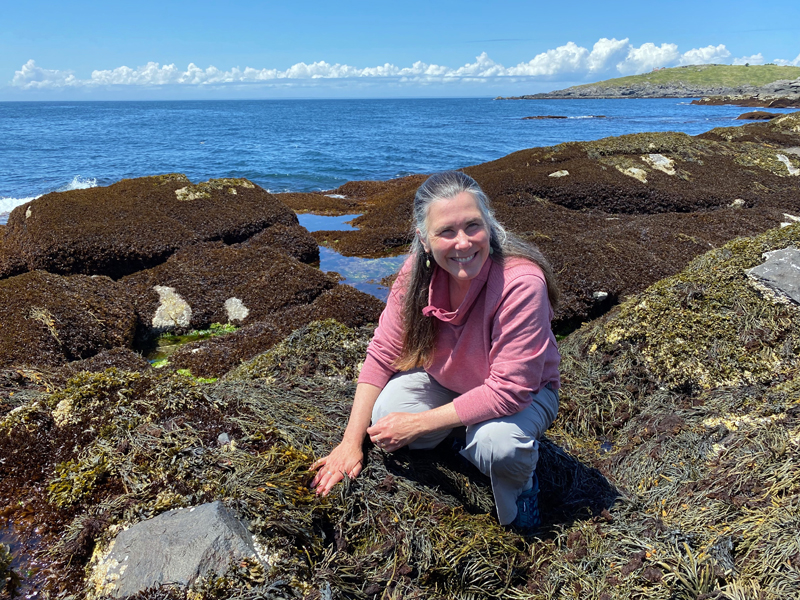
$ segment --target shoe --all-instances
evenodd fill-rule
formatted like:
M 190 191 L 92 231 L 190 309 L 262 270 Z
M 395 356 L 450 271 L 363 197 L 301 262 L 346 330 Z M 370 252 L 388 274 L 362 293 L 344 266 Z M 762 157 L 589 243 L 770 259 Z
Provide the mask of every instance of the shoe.
M 516 502 L 518 511 L 517 515 L 510 527 L 522 535 L 532 535 L 541 527 L 541 517 L 539 509 L 538 498 L 539 489 L 538 480 L 535 472 L 533 475 L 533 484 L 531 488 L 521 493 Z

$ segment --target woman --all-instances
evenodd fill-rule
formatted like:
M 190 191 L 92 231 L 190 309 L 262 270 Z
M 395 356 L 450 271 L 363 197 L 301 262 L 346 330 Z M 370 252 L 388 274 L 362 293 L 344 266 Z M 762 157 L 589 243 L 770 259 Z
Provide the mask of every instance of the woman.
M 466 426 L 466 445 L 460 453 L 490 478 L 500 523 L 527 534 L 539 527 L 538 486 L 535 469 L 538 458 L 538 439 L 557 416 L 560 358 L 550 323 L 559 296 L 550 265 L 537 249 L 509 233 L 496 221 L 487 197 L 474 180 L 462 172 L 449 171 L 433 175 L 417 191 L 414 202 L 415 233 L 410 257 L 401 269 L 368 349 L 343 440 L 330 454 L 316 461 L 311 468 L 318 470 L 310 486 L 324 496 L 345 476 L 356 478 L 362 470 L 364 436 L 389 453 L 407 445 L 413 449 L 432 448 L 444 440 L 454 427 Z

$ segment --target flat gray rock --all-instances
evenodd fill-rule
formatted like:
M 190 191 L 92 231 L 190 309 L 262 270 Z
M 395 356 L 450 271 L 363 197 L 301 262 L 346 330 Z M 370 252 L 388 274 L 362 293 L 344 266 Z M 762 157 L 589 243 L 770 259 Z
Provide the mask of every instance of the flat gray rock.
M 754 280 L 758 288 L 763 289 L 784 300 L 788 300 L 796 304 L 800 304 L 800 249 L 789 247 L 784 249 L 771 252 L 765 254 L 766 259 L 764 263 L 747 271 L 747 275 Z
M 120 533 L 112 543 L 107 554 L 93 571 L 92 582 L 97 594 L 120 598 L 132 595 L 152 587 L 166 584 L 189 585 L 199 577 L 209 573 L 224 574 L 233 562 L 246 558 L 258 559 L 249 531 L 221 502 L 216 501 L 193 508 L 169 511 L 149 520 L 141 522 Z

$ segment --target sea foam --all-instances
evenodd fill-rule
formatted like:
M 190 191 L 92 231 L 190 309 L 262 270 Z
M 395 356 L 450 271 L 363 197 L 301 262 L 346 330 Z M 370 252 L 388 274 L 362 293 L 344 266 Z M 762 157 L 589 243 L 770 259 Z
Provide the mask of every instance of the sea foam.
M 45 194 L 40 195 L 20 198 L 6 197 L 0 197 L 0 224 L 6 224 L 10 213 L 14 208 L 40 197 Z M 60 192 L 97 187 L 98 183 L 96 178 L 86 178 L 76 174 L 70 182 L 52 191 Z

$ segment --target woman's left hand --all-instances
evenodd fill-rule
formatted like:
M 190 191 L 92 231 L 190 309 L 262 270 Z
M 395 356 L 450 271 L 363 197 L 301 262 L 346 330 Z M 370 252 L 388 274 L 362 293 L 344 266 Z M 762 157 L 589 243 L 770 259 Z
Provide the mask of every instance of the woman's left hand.
M 421 426 L 420 414 L 414 413 L 394 412 L 383 417 L 367 429 L 367 433 L 374 444 L 387 452 L 393 452 L 411 443 L 424 432 Z

